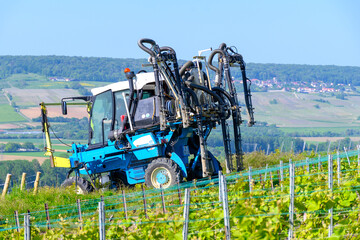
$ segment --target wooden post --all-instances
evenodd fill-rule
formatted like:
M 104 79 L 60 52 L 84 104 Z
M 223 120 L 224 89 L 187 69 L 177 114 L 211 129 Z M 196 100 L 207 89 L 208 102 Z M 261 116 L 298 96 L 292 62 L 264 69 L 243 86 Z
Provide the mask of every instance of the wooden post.
M 183 204 L 182 203 L 181 194 L 179 182 L 177 184 L 177 188 L 179 201 L 179 205 Z
M 161 195 L 162 203 L 163 213 L 166 214 L 166 210 L 164 196 L 164 192 L 161 184 L 160 183 Z
M 142 188 L 143 200 L 143 204 L 144 208 L 145 218 L 148 218 L 147 211 L 147 206 L 145 193 L 144 186 L 142 183 Z
M 11 176 L 12 176 L 11 174 L 7 174 L 6 179 L 3 190 L 2 194 L 2 198 L 4 198 L 8 191 L 9 183 L 10 185 Z
M 49 214 L 48 205 L 46 202 L 44 205 L 45 206 L 45 210 L 47 223 L 47 229 L 51 229 L 50 220 Z
M 38 189 L 40 178 L 41 172 L 37 172 L 36 177 L 34 184 L 34 194 L 36 194 Z
M 26 177 L 27 174 L 25 172 L 21 174 L 23 175 L 22 176 L 20 190 L 23 191 L 24 190 L 26 186 L 25 187 Z
M 20 232 L 20 225 L 18 211 L 16 211 L 18 210 L 14 211 L 14 213 L 16 228 L 17 232 Z

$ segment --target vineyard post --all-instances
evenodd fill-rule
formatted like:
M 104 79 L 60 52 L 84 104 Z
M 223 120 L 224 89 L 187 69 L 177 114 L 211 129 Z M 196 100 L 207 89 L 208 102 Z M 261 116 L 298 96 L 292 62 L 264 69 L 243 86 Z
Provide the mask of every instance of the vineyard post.
M 49 214 L 48 205 L 47 203 L 44 204 L 46 217 L 47 223 L 47 229 L 51 229 L 50 220 Z
M 265 173 L 264 177 L 264 181 L 265 183 L 267 179 L 268 165 L 269 164 L 266 164 Z
M 15 212 L 14 210 L 14 214 L 16 227 L 17 232 L 20 232 L 20 228 L 19 217 L 17 209 Z
M 177 189 L 179 201 L 179 205 L 183 204 L 182 203 L 181 194 L 179 182 L 178 180 L 177 185 Z
M 321 160 L 321 156 L 319 153 L 318 158 L 318 170 L 320 170 L 322 165 Z
M 104 202 L 105 201 L 101 200 L 98 205 L 99 213 L 99 239 L 101 240 L 105 240 L 105 213 Z
M 328 155 L 328 187 L 332 195 L 333 187 L 333 160 L 332 155 Z M 331 208 L 330 210 L 329 208 L 330 221 L 329 228 L 328 237 L 332 237 L 331 236 L 333 232 L 333 208 Z M 333 196 L 330 197 L 333 198 Z
M 305 152 L 306 146 L 306 141 L 304 141 L 303 148 L 302 152 Z
M 251 195 L 252 191 L 252 176 L 251 171 L 252 167 L 250 165 L 249 167 L 249 191 Z
M 283 162 L 281 159 L 280 164 L 280 179 L 281 185 L 280 183 L 281 187 L 281 191 L 283 191 L 283 181 L 284 177 L 283 172 Z
M 227 186 L 226 179 L 224 175 L 222 175 L 222 185 L 223 185 L 221 189 L 222 189 L 222 199 L 224 215 L 224 220 L 225 230 L 226 240 L 230 240 L 231 238 L 230 225 L 230 221 L 229 220 L 230 218 L 229 214 L 228 201 Z
M 327 153 L 328 155 L 330 151 L 331 141 L 329 141 L 328 150 L 327 149 Z
M 218 182 L 219 188 L 219 201 L 221 204 L 222 200 L 222 185 L 223 187 L 222 180 L 222 173 L 220 170 L 218 174 L 219 184 Z
M 30 213 L 28 209 L 28 212 L 24 214 L 24 240 L 29 240 L 31 239 L 31 235 L 30 220 Z
M 185 188 L 185 192 L 184 209 L 184 215 L 183 213 L 184 221 L 182 236 L 183 234 L 183 240 L 187 240 L 188 232 L 189 216 L 190 198 L 190 190 L 188 187 L 186 190 Z
M 348 162 L 348 163 L 350 167 L 350 162 L 348 154 L 347 149 L 348 148 L 344 147 L 344 151 L 345 151 Z
M 274 190 L 274 186 L 273 181 L 272 173 L 270 170 L 269 176 L 270 174 L 270 178 L 272 191 Z
M 351 150 L 352 142 L 352 140 L 350 138 L 348 149 Z
M 293 152 L 293 143 L 295 142 L 291 141 L 291 147 L 290 152 Z
M 161 183 L 160 185 L 161 193 L 162 205 L 163 213 L 166 214 L 166 210 L 164 196 L 164 191 Z
M 7 174 L 6 179 L 3 190 L 2 194 L 2 198 L 4 198 L 8 191 L 9 183 L 10 185 L 11 176 L 12 176 L 11 174 Z
M 309 161 L 309 157 L 306 157 L 306 168 L 309 175 L 310 173 Z
M 294 191 L 295 187 L 294 189 L 295 182 L 294 184 L 295 177 L 293 176 L 295 175 L 294 170 L 294 165 L 291 159 L 290 158 L 289 162 L 290 188 L 290 195 L 289 214 L 289 220 L 290 226 L 289 230 L 288 239 L 292 239 L 293 237 L 294 219 L 294 198 L 295 196 Z
M 142 185 L 142 189 L 143 201 L 144 210 L 145 218 L 148 218 L 147 211 L 147 206 L 145 193 L 144 186 L 142 183 L 141 187 Z
M 341 172 L 341 162 L 339 154 L 339 151 L 337 151 L 337 176 L 338 186 L 340 186 L 341 178 L 341 174 L 340 176 Z
M 315 154 L 317 154 L 318 148 L 319 143 L 317 143 L 315 151 Z
M 23 171 L 22 176 L 20 188 L 21 192 L 22 191 L 25 189 L 26 175 L 28 175 L 24 172 Z
M 38 189 L 40 178 L 41 172 L 37 172 L 36 177 L 34 184 L 34 194 L 36 194 Z
M 267 145 L 267 150 L 266 155 L 269 155 L 270 144 Z
M 125 216 L 126 220 L 128 220 L 127 208 L 126 199 L 125 192 L 126 191 L 122 190 L 123 204 Z
M 77 199 L 76 201 L 77 203 L 78 217 L 80 224 L 80 230 L 82 230 L 82 219 L 81 204 L 80 199 Z
M 357 145 L 358 157 L 358 169 L 360 175 L 360 145 Z
M 284 141 L 283 141 L 280 148 L 280 152 L 282 153 L 284 144 Z

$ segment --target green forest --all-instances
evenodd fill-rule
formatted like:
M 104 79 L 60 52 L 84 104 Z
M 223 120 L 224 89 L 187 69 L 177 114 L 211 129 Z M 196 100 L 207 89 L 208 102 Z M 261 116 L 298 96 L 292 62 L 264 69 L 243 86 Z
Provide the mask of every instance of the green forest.
M 147 64 L 147 59 L 142 59 L 124 58 L 120 59 L 116 58 L 80 57 L 56 56 L 0 56 L 0 79 L 6 78 L 14 74 L 24 74 L 31 73 L 49 77 L 65 77 L 80 81 L 99 81 L 114 82 L 126 79 L 122 71 L 127 67 L 136 72 L 142 69 L 142 64 Z M 269 64 L 249 63 L 247 66 L 247 75 L 251 78 L 263 80 L 271 79 L 276 77 L 278 81 L 284 82 L 297 81 L 307 82 L 316 81 L 330 82 L 336 84 L 351 84 L 356 86 L 360 86 L 360 67 L 324 65 L 275 64 Z M 233 69 L 232 74 L 235 78 L 240 79 L 241 74 L 239 69 Z M 180 65 L 186 62 L 184 60 L 179 60 Z

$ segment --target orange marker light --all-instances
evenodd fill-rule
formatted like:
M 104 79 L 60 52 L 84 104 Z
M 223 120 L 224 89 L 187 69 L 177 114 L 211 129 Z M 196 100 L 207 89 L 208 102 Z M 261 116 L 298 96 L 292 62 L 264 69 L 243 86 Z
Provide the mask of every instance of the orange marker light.
M 124 73 L 127 73 L 131 71 L 129 68 L 125 68 Z

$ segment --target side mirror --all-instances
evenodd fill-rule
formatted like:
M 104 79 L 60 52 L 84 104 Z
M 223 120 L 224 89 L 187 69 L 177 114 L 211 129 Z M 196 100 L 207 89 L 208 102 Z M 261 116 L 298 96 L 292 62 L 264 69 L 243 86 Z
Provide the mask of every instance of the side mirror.
M 62 114 L 65 115 L 67 115 L 67 103 L 65 101 L 61 101 Z

